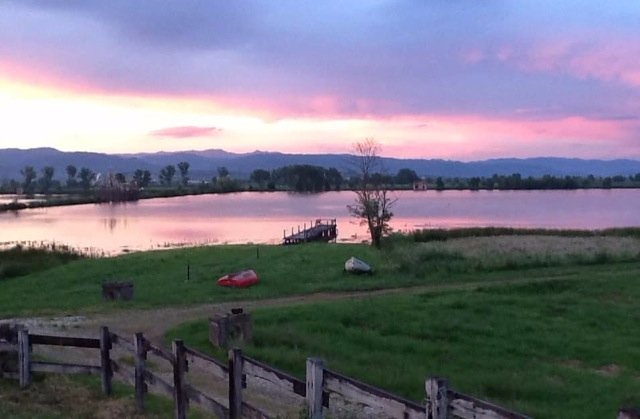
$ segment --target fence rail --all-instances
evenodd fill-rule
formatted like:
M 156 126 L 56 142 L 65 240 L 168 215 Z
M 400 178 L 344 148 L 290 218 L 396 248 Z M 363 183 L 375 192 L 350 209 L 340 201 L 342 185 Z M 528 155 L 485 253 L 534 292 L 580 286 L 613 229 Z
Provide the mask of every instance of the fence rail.
M 282 392 L 298 398 L 310 419 L 323 418 L 325 413 L 349 409 L 348 414 L 355 417 L 379 416 L 407 419 L 443 419 L 450 418 L 471 419 L 531 419 L 527 416 L 459 392 L 450 388 L 446 380 L 438 378 L 430 378 L 425 381 L 425 404 L 420 404 L 325 368 L 322 360 L 313 358 L 307 360 L 305 381 L 262 362 L 244 355 L 240 349 L 230 349 L 227 364 L 186 346 L 179 339 L 173 342 L 171 351 L 149 341 L 140 333 L 136 333 L 131 340 L 102 327 L 99 338 L 56 336 L 29 333 L 23 329 L 18 330 L 17 341 L 0 342 L 0 352 L 17 352 L 18 364 L 17 371 L 0 371 L 0 376 L 19 379 L 21 387 L 29 386 L 32 372 L 100 375 L 104 394 L 111 394 L 111 381 L 114 377 L 134 386 L 137 409 L 144 411 L 146 393 L 152 392 L 167 396 L 174 400 L 175 418 L 186 418 L 188 405 L 196 405 L 222 419 L 250 418 L 265 419 L 273 416 L 243 398 L 245 389 L 260 391 L 269 390 Z M 99 365 L 90 365 L 37 361 L 31 359 L 32 345 L 52 345 L 95 349 L 99 350 Z M 228 387 L 228 404 L 225 405 L 186 381 L 189 370 L 203 372 L 226 383 Z M 112 349 L 133 355 L 134 366 L 112 359 Z M 166 364 L 165 374 L 154 371 L 147 359 L 150 354 Z

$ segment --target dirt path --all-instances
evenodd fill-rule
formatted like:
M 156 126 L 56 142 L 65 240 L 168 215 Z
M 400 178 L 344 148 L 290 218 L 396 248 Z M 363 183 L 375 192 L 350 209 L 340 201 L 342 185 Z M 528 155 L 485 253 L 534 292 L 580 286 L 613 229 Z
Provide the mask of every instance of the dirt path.
M 268 299 L 215 303 L 181 307 L 170 307 L 150 309 L 130 309 L 85 315 L 80 314 L 62 317 L 17 318 L 0 320 L 0 322 L 25 323 L 30 331 L 38 333 L 51 332 L 74 335 L 97 335 L 100 326 L 107 326 L 116 332 L 127 335 L 131 335 L 136 332 L 143 332 L 151 341 L 160 342 L 167 331 L 185 322 L 209 317 L 215 313 L 227 312 L 234 307 L 242 307 L 247 310 L 259 308 L 292 306 L 323 302 L 351 300 L 398 294 L 435 293 L 454 291 L 474 290 L 483 287 L 495 287 L 507 285 L 518 285 L 550 281 L 560 279 L 578 279 L 578 277 L 567 274 L 538 278 L 511 279 L 479 282 L 433 285 L 375 290 L 329 293 L 328 292 Z

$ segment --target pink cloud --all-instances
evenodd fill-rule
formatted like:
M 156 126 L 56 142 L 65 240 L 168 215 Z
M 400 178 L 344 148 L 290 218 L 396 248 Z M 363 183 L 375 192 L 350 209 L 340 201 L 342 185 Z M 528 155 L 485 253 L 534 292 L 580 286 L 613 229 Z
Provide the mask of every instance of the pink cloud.
M 640 87 L 640 62 L 637 58 L 640 54 L 640 39 L 628 38 L 624 36 L 600 36 L 592 34 L 581 37 L 567 37 L 563 39 L 545 40 L 527 48 L 517 56 L 511 55 L 506 61 L 510 61 L 522 70 L 534 72 L 551 72 L 571 75 L 580 79 L 593 79 L 608 82 L 616 82 L 635 87 Z M 501 61 L 505 61 L 505 57 L 499 53 L 496 58 Z
M 215 135 L 222 131 L 220 128 L 214 127 L 181 126 L 176 127 L 171 127 L 153 131 L 150 134 L 157 137 L 182 138 L 204 137 L 209 136 Z

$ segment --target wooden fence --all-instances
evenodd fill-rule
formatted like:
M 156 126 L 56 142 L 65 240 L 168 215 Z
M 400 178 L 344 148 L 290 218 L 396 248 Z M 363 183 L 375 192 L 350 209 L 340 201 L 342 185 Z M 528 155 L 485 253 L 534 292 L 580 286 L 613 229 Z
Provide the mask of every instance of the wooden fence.
M 100 375 L 104 394 L 111 394 L 111 378 L 115 377 L 134 385 L 137 409 L 144 411 L 146 392 L 162 393 L 174 400 L 175 418 L 186 418 L 189 405 L 196 405 L 219 418 L 268 418 L 273 416 L 244 399 L 246 389 L 269 394 L 286 394 L 311 419 L 319 419 L 329 412 L 334 416 L 416 419 L 474 418 L 479 419 L 528 419 L 529 417 L 452 390 L 444 379 L 430 378 L 425 381 L 425 403 L 417 403 L 325 368 L 321 359 L 309 358 L 306 364 L 306 379 L 302 380 L 259 361 L 243 355 L 240 349 L 230 349 L 226 364 L 187 346 L 180 340 L 174 340 L 170 351 L 147 340 L 142 333 L 136 333 L 131 340 L 101 327 L 99 338 L 51 336 L 32 334 L 23 329 L 19 330 L 17 343 L 0 343 L 0 351 L 15 351 L 18 356 L 18 371 L 0 371 L 0 375 L 18 378 L 21 387 L 29 386 L 32 372 L 78 373 Z M 88 365 L 33 361 L 32 356 L 32 345 L 52 345 L 70 347 L 92 348 L 99 350 L 96 365 Z M 225 401 L 210 395 L 188 383 L 187 375 L 190 370 L 206 374 L 207 379 L 216 379 L 225 384 L 228 393 Z M 132 355 L 133 362 L 115 361 L 111 355 L 114 350 Z M 165 363 L 167 373 L 152 372 L 158 364 L 147 362 L 149 355 Z

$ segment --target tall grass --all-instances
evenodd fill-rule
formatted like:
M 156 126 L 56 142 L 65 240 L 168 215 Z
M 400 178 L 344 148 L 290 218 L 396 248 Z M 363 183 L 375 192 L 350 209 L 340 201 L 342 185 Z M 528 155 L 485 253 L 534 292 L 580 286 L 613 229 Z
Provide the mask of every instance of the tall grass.
M 561 229 L 520 228 L 498 227 L 476 227 L 474 228 L 442 229 L 423 229 L 404 234 L 397 233 L 392 239 L 397 239 L 408 238 L 416 242 L 442 241 L 459 238 L 474 237 L 513 236 L 550 236 L 573 237 L 595 237 L 599 236 L 612 237 L 633 237 L 640 238 L 640 228 L 636 227 L 614 228 L 599 230 Z
M 52 244 L 41 247 L 27 247 L 20 245 L 4 250 L 0 250 L 0 280 L 22 276 L 41 271 L 77 260 L 83 257 L 81 254 L 68 247 Z
M 414 242 L 403 237 L 392 237 L 386 244 L 386 253 L 390 264 L 400 272 L 413 274 L 419 277 L 436 273 L 470 273 L 577 265 L 588 265 L 629 262 L 640 260 L 640 239 L 633 236 L 598 235 L 594 233 L 589 235 L 579 236 L 562 235 L 558 236 L 544 235 L 501 235 L 469 236 L 461 238 L 450 238 L 445 241 Z

